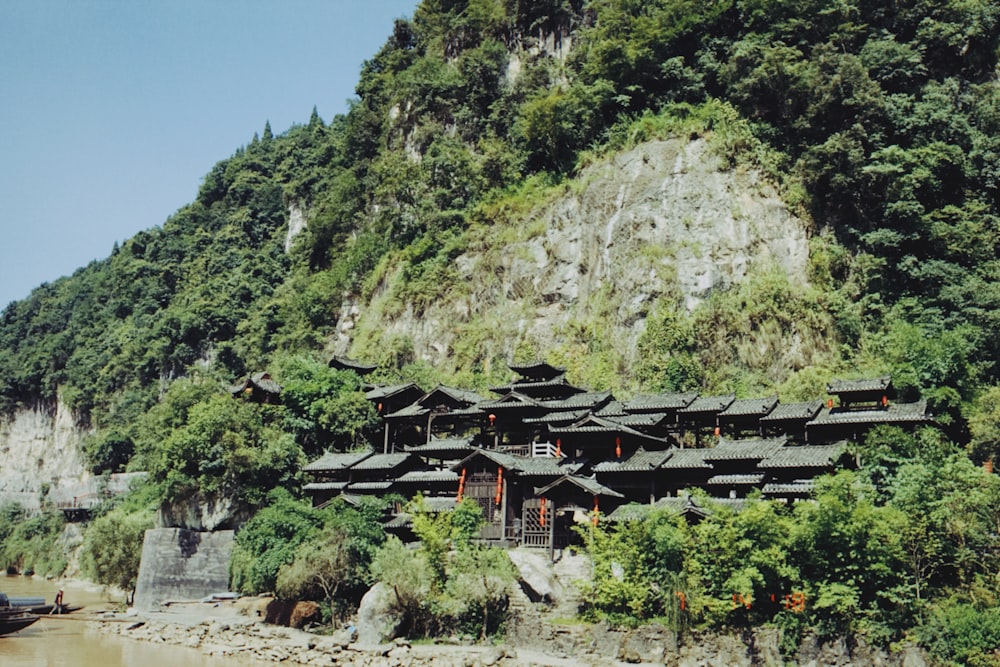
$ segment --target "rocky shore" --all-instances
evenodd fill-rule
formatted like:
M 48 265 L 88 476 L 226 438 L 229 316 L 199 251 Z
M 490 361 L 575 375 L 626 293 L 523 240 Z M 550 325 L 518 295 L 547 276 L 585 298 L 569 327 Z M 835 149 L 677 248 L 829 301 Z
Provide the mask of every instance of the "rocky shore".
M 414 644 L 402 639 L 378 646 L 361 646 L 355 642 L 353 634 L 346 630 L 327 636 L 271 625 L 230 614 L 211 613 L 198 621 L 189 609 L 186 613 L 159 613 L 129 618 L 109 616 L 92 624 L 98 632 L 143 641 L 194 648 L 206 655 L 236 657 L 250 661 L 349 667 L 488 667 L 494 665 L 508 667 L 566 667 L 583 665 L 616 664 L 605 660 L 589 662 L 543 654 L 529 649 L 515 650 L 506 646 L 480 645 L 466 645 L 459 643 Z
M 379 646 L 361 646 L 352 631 L 341 630 L 331 635 L 319 635 L 299 630 L 266 624 L 231 603 L 181 605 L 169 611 L 140 615 L 110 615 L 93 623 L 97 631 L 143 641 L 194 648 L 207 655 L 236 657 L 249 662 L 352 667 L 530 667 L 583 667 L 639 665 L 660 665 L 675 667 L 786 665 L 861 667 L 926 667 L 929 663 L 925 653 L 911 646 L 890 654 L 858 639 L 825 642 L 806 637 L 795 657 L 788 661 L 780 652 L 778 631 L 764 628 L 729 634 L 697 634 L 680 638 L 670 630 L 650 625 L 632 631 L 615 629 L 603 624 L 554 624 L 526 617 L 509 628 L 507 645 L 479 645 L 451 639 L 433 643 L 412 643 L 402 638 Z

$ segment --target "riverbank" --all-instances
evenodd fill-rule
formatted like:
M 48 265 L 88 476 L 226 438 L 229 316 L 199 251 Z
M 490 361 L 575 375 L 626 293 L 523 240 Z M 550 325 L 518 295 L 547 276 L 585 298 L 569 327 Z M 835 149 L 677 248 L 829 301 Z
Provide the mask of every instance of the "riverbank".
M 826 642 L 807 637 L 794 658 L 783 657 L 779 649 L 780 635 L 775 628 L 756 628 L 733 634 L 699 633 L 680 638 L 673 632 L 653 625 L 631 630 L 616 630 L 604 624 L 557 624 L 530 617 L 512 622 L 505 645 L 462 644 L 458 639 L 430 643 L 413 643 L 401 639 L 379 646 L 360 646 L 346 629 L 327 636 L 266 624 L 235 601 L 211 603 L 179 604 L 151 614 L 109 614 L 92 625 L 99 632 L 146 642 L 192 648 L 208 656 L 239 658 L 242 664 L 283 662 L 289 664 L 352 667 L 584 667 L 640 665 L 665 665 L 673 667 L 784 665 L 789 663 L 814 667 L 833 664 L 848 667 L 926 667 L 930 663 L 925 653 L 913 646 L 891 653 L 866 644 L 860 637 Z
M 206 655 L 237 658 L 261 663 L 278 662 L 306 665 L 335 665 L 343 667 L 486 667 L 494 665 L 504 667 L 571 667 L 626 664 L 597 657 L 591 661 L 500 645 L 469 645 L 458 643 L 413 643 L 400 639 L 381 646 L 362 646 L 354 642 L 351 632 L 342 630 L 330 636 L 318 635 L 289 628 L 264 624 L 259 619 L 244 615 L 241 608 L 233 602 L 175 605 L 171 610 L 146 614 L 112 614 L 93 622 L 94 629 L 103 634 L 111 634 L 141 641 L 194 648 Z

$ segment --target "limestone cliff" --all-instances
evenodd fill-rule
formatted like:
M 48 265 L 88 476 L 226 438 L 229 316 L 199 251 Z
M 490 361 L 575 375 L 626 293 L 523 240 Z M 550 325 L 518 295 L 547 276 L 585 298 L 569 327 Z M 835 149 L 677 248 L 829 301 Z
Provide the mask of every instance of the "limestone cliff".
M 53 498 L 60 497 L 89 477 L 85 467 L 80 445 L 86 433 L 78 427 L 69 409 L 58 401 L 54 406 L 38 405 L 20 410 L 9 417 L 0 418 L 0 486 L 0 503 L 11 501 L 30 509 L 39 507 L 42 489 L 48 487 Z
M 428 305 L 397 303 L 400 272 L 388 272 L 369 303 L 353 299 L 344 305 L 335 350 L 343 353 L 359 338 L 409 337 L 415 357 L 438 365 L 454 352 L 455 331 L 478 320 L 494 333 L 483 342 L 503 349 L 524 341 L 539 351 L 553 348 L 574 324 L 597 313 L 609 321 L 615 345 L 630 363 L 650 309 L 659 298 L 674 299 L 690 311 L 711 293 L 742 281 L 755 266 L 776 265 L 785 271 L 793 284 L 806 283 L 810 223 L 795 215 L 758 170 L 733 167 L 714 150 L 709 139 L 652 141 L 605 159 L 583 170 L 557 198 L 544 204 L 519 221 L 517 234 L 490 227 L 453 261 L 454 282 L 440 298 Z

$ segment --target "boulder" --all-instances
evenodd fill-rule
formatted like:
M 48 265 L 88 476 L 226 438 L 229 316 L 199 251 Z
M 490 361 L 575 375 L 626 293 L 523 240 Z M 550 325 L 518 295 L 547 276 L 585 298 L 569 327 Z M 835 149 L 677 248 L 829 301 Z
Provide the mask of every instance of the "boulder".
M 361 646 L 376 646 L 395 639 L 399 635 L 405 620 L 403 614 L 397 610 L 397 598 L 393 588 L 379 581 L 363 596 L 357 613 L 357 643 Z
M 520 584 L 525 593 L 532 602 L 556 603 L 562 596 L 563 591 L 546 554 L 533 552 L 521 549 L 513 549 L 508 551 L 508 556 L 518 571 Z
M 320 606 L 316 603 L 311 601 L 286 601 L 274 599 L 267 604 L 265 618 L 266 623 L 300 629 L 310 622 L 319 622 L 321 618 Z

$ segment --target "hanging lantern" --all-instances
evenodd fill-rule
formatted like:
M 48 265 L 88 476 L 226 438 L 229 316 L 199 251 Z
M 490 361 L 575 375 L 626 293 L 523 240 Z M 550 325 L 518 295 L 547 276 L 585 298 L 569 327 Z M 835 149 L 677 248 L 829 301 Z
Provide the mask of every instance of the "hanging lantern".
M 556 442 L 556 447 L 555 454 L 558 458 L 562 456 L 561 443 L 561 439 L 557 437 Z
M 467 469 L 463 468 L 460 476 L 457 497 L 457 501 L 461 502 L 463 497 L 465 481 L 466 479 L 466 470 Z
M 599 507 L 598 496 L 595 495 L 594 498 L 593 519 L 592 520 L 593 526 L 597 527 L 598 523 Z
M 494 426 L 495 424 L 496 419 L 496 415 L 492 413 L 488 415 L 488 419 L 491 426 Z
M 620 436 L 616 436 L 615 441 L 615 453 L 617 458 L 621 458 L 622 453 L 621 446 L 621 440 Z
M 503 481 L 503 471 L 502 467 L 498 467 L 498 471 L 495 501 L 497 505 L 500 505 L 502 497 Z
M 377 406 L 377 412 L 380 413 L 382 412 L 383 408 L 383 403 L 379 402 Z
M 881 403 L 883 407 L 887 407 L 888 405 L 888 399 L 886 395 L 882 395 Z
M 543 529 L 546 524 L 546 501 L 543 496 L 540 500 L 540 525 Z
M 714 434 L 716 438 L 721 436 L 721 428 L 717 425 L 714 430 Z
M 828 400 L 827 405 L 828 409 L 833 409 L 833 399 L 831 398 L 829 399 Z

